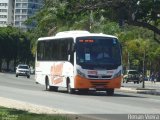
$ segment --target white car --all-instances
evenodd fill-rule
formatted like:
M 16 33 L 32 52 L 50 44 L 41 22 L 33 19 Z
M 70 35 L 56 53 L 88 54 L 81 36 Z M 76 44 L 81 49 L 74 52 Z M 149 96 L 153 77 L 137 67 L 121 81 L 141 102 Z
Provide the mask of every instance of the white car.
M 140 80 L 140 75 L 137 70 L 127 70 L 123 78 L 123 82 L 127 82 L 125 83 L 130 82 L 138 83 L 138 85 L 141 81 Z
M 27 78 L 30 78 L 30 69 L 28 65 L 24 64 L 19 64 L 16 68 L 16 77 L 21 76 L 27 76 Z

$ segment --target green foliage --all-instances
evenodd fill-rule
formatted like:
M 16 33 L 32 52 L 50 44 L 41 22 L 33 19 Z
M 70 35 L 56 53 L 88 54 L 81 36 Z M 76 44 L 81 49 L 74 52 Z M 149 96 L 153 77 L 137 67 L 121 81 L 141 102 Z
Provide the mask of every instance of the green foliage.
M 157 15 L 158 13 L 160 14 L 160 0 L 139 0 L 128 0 L 130 1 L 124 0 L 77 0 L 45 0 L 45 4 L 41 10 L 34 16 L 26 21 L 25 24 L 30 24 L 34 21 L 36 21 L 37 27 L 24 33 L 17 29 L 12 27 L 0 28 L 0 67 L 1 69 L 1 64 L 4 59 L 8 62 L 11 60 L 15 60 L 15 64 L 19 62 L 28 62 L 33 59 L 32 54 L 35 55 L 36 49 L 36 42 L 39 37 L 55 35 L 58 31 L 77 30 L 87 30 L 91 32 L 104 33 L 108 34 L 115 35 L 119 38 L 122 45 L 123 52 L 123 65 L 126 66 L 128 65 L 128 58 L 130 62 L 130 66 L 138 66 L 138 69 L 142 70 L 142 64 L 145 57 L 145 65 L 146 69 L 151 69 L 157 71 L 160 67 L 160 46 L 155 42 L 160 40 L 159 34 L 160 32 L 159 27 L 160 20 Z M 139 27 L 131 26 L 129 25 L 143 26 Z M 135 24 L 139 22 L 142 24 Z M 154 36 L 154 32 L 156 33 Z
M 30 112 L 15 109 L 11 109 L 2 107 L 0 107 L 0 119 L 3 120 L 69 120 L 69 118 L 63 115 L 57 115 L 59 114 L 52 115 L 46 114 L 42 114 L 28 113 Z
M 118 36 L 121 42 L 123 50 L 123 65 L 127 66 L 128 62 L 128 57 L 130 62 L 131 66 L 138 66 L 141 71 L 142 69 L 142 64 L 144 60 L 144 53 L 145 55 L 145 63 L 146 69 L 153 69 L 158 70 L 158 66 L 160 68 L 159 58 L 159 50 L 160 46 L 155 42 L 153 30 L 157 35 L 160 27 L 159 24 L 160 20 L 156 16 L 159 10 L 160 13 L 160 2 L 157 0 L 149 0 L 151 1 L 143 0 L 133 0 L 126 1 L 128 0 L 115 0 L 111 1 L 103 0 L 95 0 L 91 1 L 81 0 L 60 0 L 62 1 L 57 0 L 51 1 L 53 0 L 46 0 L 46 3 L 43 8 L 33 19 L 37 21 L 37 26 L 34 30 L 30 31 L 28 36 L 32 39 L 32 52 L 35 53 L 35 49 L 36 41 L 38 37 L 54 35 L 56 33 L 60 31 L 73 30 L 87 30 L 93 32 L 104 33 Z M 120 23 L 119 21 L 124 22 L 121 27 L 119 27 Z M 131 25 L 142 26 L 142 27 L 129 26 Z M 158 64 L 154 66 L 154 63 L 159 63 Z M 160 36 L 156 36 L 158 40 Z M 142 24 L 135 24 L 139 22 Z M 150 67 L 152 63 L 153 68 Z M 127 56 L 129 52 L 129 57 Z
M 18 62 L 29 63 L 29 62 L 32 58 L 32 55 L 30 51 L 30 40 L 28 40 L 27 36 L 23 35 L 25 34 L 21 32 L 16 28 L 10 27 L 3 27 L 5 28 L 0 28 L 0 61 L 5 60 L 7 63 L 7 69 L 9 69 L 9 64 L 11 60 L 14 60 L 15 64 L 15 66 Z M 0 69 L 1 71 L 1 66 L 2 62 L 0 62 Z

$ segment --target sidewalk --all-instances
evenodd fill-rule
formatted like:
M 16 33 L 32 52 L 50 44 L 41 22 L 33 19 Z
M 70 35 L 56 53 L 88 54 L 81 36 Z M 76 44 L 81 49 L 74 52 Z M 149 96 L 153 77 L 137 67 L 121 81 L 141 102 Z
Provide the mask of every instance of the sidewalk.
M 155 85 L 159 85 L 160 88 L 160 82 L 154 82 L 156 83 L 149 81 L 145 81 L 145 84 L 149 84 L 152 85 L 150 84 Z
M 139 87 L 122 86 L 118 91 L 127 92 L 137 93 L 142 94 L 147 94 L 156 95 L 160 95 L 160 82 L 153 83 L 150 81 L 145 81 L 145 88 L 142 88 L 142 85 L 141 87 L 137 86 Z M 135 85 L 134 83 L 133 86 Z
M 160 95 L 160 90 L 154 89 L 150 89 L 140 88 L 142 89 L 138 88 L 130 88 L 126 87 L 122 87 L 117 91 L 128 92 L 136 93 L 143 94 L 147 94 L 156 95 Z

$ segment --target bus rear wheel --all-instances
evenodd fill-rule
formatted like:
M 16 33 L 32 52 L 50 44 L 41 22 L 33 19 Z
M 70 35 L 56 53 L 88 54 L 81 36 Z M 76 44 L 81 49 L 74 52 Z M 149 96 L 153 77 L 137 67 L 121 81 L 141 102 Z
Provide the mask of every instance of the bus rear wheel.
M 53 91 L 57 92 L 58 91 L 58 87 L 54 86 L 50 86 L 48 80 L 46 82 L 46 91 Z
M 47 79 L 45 83 L 46 91 L 50 91 L 51 90 L 51 86 L 49 85 L 49 81 Z

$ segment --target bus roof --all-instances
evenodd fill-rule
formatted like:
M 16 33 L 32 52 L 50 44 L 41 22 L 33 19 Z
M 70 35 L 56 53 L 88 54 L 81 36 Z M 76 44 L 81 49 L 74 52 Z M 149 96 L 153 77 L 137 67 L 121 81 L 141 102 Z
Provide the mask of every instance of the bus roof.
M 118 38 L 114 36 L 101 33 L 91 33 L 87 31 L 84 31 L 76 30 L 74 31 L 66 31 L 57 33 L 55 36 L 43 37 L 39 38 L 38 41 L 43 40 L 57 39 L 60 38 L 71 38 L 82 37 L 85 36 L 83 37 L 92 36 L 100 36 L 107 37 Z

